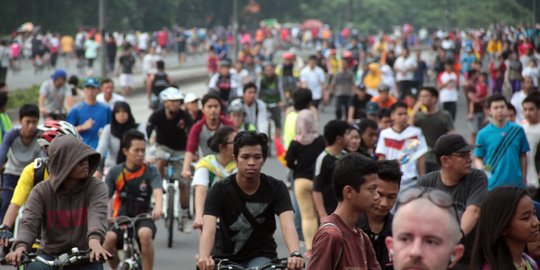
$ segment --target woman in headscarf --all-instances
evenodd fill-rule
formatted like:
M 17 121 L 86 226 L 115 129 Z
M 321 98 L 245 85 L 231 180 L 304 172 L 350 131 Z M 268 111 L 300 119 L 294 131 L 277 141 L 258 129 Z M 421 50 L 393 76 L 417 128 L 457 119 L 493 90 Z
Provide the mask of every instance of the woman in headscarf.
M 373 96 L 377 95 L 377 90 L 382 81 L 382 74 L 380 70 L 379 65 L 376 63 L 370 63 L 368 66 L 368 71 L 364 78 L 363 82 L 366 88 L 368 93 L 369 93 Z
M 136 123 L 131 111 L 129 104 L 123 101 L 119 101 L 114 104 L 112 114 L 111 123 L 105 126 L 102 131 L 98 145 L 97 150 L 105 159 L 103 173 L 106 174 L 109 168 L 125 161 L 125 157 L 120 146 L 122 138 L 127 131 L 131 129 L 136 129 L 146 135 L 145 127 L 144 125 Z M 97 176 L 101 176 L 101 173 L 97 173 Z
M 308 257 L 311 255 L 312 244 L 313 238 L 318 228 L 317 217 L 312 195 L 313 189 L 313 180 L 315 176 L 315 164 L 318 156 L 325 149 L 325 142 L 323 136 L 319 134 L 316 120 L 313 112 L 307 109 L 299 111 L 296 124 L 296 136 L 288 148 L 286 156 L 287 166 L 293 171 L 294 187 L 295 194 L 299 207 L 302 220 L 302 229 Z

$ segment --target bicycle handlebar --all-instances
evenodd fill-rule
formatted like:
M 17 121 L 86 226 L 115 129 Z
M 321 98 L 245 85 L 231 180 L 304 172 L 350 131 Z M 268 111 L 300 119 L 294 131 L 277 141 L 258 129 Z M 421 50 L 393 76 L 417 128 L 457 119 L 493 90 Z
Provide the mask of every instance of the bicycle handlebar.
M 216 263 L 216 270 L 226 270 L 224 269 L 233 270 L 258 270 L 283 269 L 283 270 L 287 269 L 288 258 L 277 258 L 272 260 L 268 263 L 261 266 L 252 267 L 246 268 L 239 264 L 233 262 L 227 259 L 221 259 L 213 258 Z
M 150 213 L 142 213 L 132 218 L 127 216 L 119 216 L 115 218 L 109 219 L 110 224 L 111 223 L 117 228 L 123 225 L 132 224 L 133 224 L 139 220 L 148 219 L 152 219 L 152 217 Z

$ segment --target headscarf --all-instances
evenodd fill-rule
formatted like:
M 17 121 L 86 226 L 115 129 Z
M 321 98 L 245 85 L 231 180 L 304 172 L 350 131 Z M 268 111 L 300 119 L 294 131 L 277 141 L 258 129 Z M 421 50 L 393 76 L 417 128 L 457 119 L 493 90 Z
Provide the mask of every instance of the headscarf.
M 372 89 L 376 89 L 378 88 L 380 84 L 382 79 L 382 75 L 378 64 L 376 63 L 371 63 L 367 66 L 369 71 L 364 78 L 364 84 L 367 88 Z
M 302 109 L 298 114 L 296 122 L 296 130 L 295 141 L 296 141 L 303 145 L 308 145 L 312 143 L 316 138 L 320 136 L 318 130 L 318 126 L 314 115 L 312 111 L 308 109 Z
M 138 125 L 135 121 L 130 108 L 129 104 L 123 101 L 119 101 L 114 104 L 112 113 L 111 126 L 111 135 L 121 140 L 126 132 L 131 129 L 136 129 Z M 118 123 L 114 115 L 120 111 L 125 111 L 128 115 L 128 119 L 126 123 L 122 124 Z M 117 164 L 123 163 L 127 159 L 123 151 L 122 147 L 120 147 L 117 156 Z

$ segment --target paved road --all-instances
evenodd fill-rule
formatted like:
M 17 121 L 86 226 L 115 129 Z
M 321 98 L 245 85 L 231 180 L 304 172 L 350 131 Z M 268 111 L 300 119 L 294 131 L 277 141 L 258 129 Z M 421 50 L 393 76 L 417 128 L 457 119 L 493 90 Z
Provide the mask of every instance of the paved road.
M 7 79 L 7 83 L 10 90 L 24 89 L 36 84 L 40 84 L 45 80 L 47 80 L 54 71 L 53 69 L 45 69 L 40 72 L 35 72 L 31 62 L 27 59 L 23 60 L 21 70 L 15 73 L 11 70 L 8 71 Z M 165 63 L 166 69 L 175 69 L 181 66 L 184 67 L 190 67 L 205 65 L 205 57 L 201 55 L 188 56 L 186 63 L 182 65 L 179 64 L 176 54 L 172 53 L 163 56 Z M 85 71 L 81 73 L 76 68 L 76 58 L 71 58 L 67 66 L 62 57 L 59 57 L 57 68 L 62 68 L 66 70 L 69 76 L 74 74 L 82 78 L 86 77 L 89 73 Z M 143 59 L 136 58 L 135 74 L 142 72 L 141 64 Z M 98 59 L 94 64 L 94 68 L 91 73 L 96 76 L 99 75 L 100 62 Z

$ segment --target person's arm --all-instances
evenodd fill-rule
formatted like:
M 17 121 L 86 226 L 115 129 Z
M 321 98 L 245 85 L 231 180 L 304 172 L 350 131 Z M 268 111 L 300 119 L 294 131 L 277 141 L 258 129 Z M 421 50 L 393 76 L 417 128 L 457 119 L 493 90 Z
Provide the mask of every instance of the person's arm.
M 256 119 L 257 123 L 257 128 L 260 133 L 264 133 L 268 132 L 268 114 L 266 106 L 267 105 L 263 102 L 258 101 L 260 100 L 256 100 L 254 101 L 258 103 L 258 108 L 259 112 Z M 270 137 L 271 139 L 271 134 L 267 134 L 269 139 Z
M 417 163 L 419 175 L 422 176 L 426 174 L 425 160 L 424 156 L 420 156 L 422 157 L 418 158 Z
M 477 222 L 480 214 L 480 207 L 479 207 L 475 205 L 471 205 L 467 206 L 463 214 L 462 215 L 460 224 L 464 234 L 467 235 L 473 230 L 476 225 Z
M 520 162 L 523 181 L 525 188 L 527 185 L 527 157 L 526 153 L 523 153 L 523 151 L 520 155 Z
M 193 223 L 193 228 L 196 229 L 201 229 L 202 231 L 203 225 L 203 217 L 204 205 L 206 198 L 208 187 L 206 186 L 200 185 L 196 185 L 195 188 L 195 211 L 196 215 L 194 220 Z
M 185 178 L 190 179 L 192 175 L 190 167 L 192 162 L 194 158 L 194 154 L 197 150 L 199 142 L 199 137 L 202 127 L 205 124 L 201 122 L 198 122 L 194 124 L 189 133 L 187 143 L 185 156 L 182 171 L 182 176 Z
M 91 181 L 95 181 L 97 183 L 87 192 L 90 192 L 88 210 L 88 223 L 87 240 L 89 241 L 93 239 L 99 240 L 100 244 L 104 242 L 107 229 L 107 223 L 108 195 L 108 189 L 105 183 L 101 181 L 96 179 L 92 179 Z
M 481 157 L 476 156 L 474 159 L 475 166 L 479 169 L 482 170 L 484 170 L 484 159 L 485 158 Z
M 38 105 L 39 109 L 42 114 L 47 114 L 48 112 L 48 111 L 45 106 L 45 101 L 47 92 L 46 87 L 44 82 L 41 86 L 40 91 L 38 102 Z
M 279 215 L 279 219 L 283 236 L 283 238 L 289 252 L 290 253 L 297 251 L 299 251 L 299 240 L 294 224 L 294 215 L 293 211 L 285 211 Z
M 146 84 L 146 93 L 148 101 L 152 100 L 151 99 L 151 92 L 154 78 L 154 74 L 148 76 L 148 80 Z
M 322 193 L 318 191 L 314 191 L 312 192 L 313 196 L 313 201 L 320 220 L 328 216 L 325 209 L 324 204 Z
M 296 167 L 296 161 L 297 157 L 296 152 L 296 145 L 293 140 L 289 146 L 289 147 L 286 152 L 285 161 L 286 159 L 287 166 L 289 169 L 294 170 Z
M 18 212 L 21 206 L 25 204 L 31 191 L 34 186 L 34 161 L 24 168 L 19 179 L 15 188 L 13 194 L 10 204 L 4 216 L 3 224 L 13 228 L 13 226 L 18 215 Z
M 16 240 L 13 245 L 13 249 L 16 249 L 22 246 L 29 250 L 34 242 L 38 234 L 41 230 L 41 224 L 43 224 L 43 218 L 45 214 L 45 204 L 42 192 L 43 192 L 44 184 L 38 185 L 32 190 L 25 206 L 25 214 L 19 225 L 17 236 Z
M 408 119 L 408 123 L 409 125 L 413 126 L 417 123 L 414 122 L 418 122 L 417 115 L 417 114 L 420 110 L 422 105 L 420 102 L 417 102 L 413 108 L 411 114 Z
M 214 245 L 216 231 L 217 221 L 217 217 L 210 215 L 203 215 L 203 222 L 202 233 L 199 242 L 199 257 L 197 263 L 198 267 L 202 270 L 213 269 L 214 262 L 211 257 L 211 253 L 213 249 Z
M 101 133 L 96 151 L 101 154 L 102 157 L 106 155 L 108 150 L 110 147 L 110 142 L 112 138 L 111 131 L 111 127 L 110 125 L 106 125 L 103 129 Z
M 7 161 L 7 155 L 10 148 L 13 142 L 20 134 L 20 129 L 13 129 L 7 133 L 4 137 L 0 146 L 0 167 L 4 166 L 4 165 Z
M 182 175 L 183 177 L 188 179 L 191 178 L 191 163 L 192 163 L 194 158 L 194 154 L 192 152 L 186 151 L 184 159 L 183 167 L 182 171 Z
M 153 195 L 155 203 L 152 213 L 152 218 L 154 221 L 160 219 L 161 216 L 163 211 L 162 212 L 163 206 L 163 190 L 160 186 L 160 188 L 154 188 L 153 193 Z

